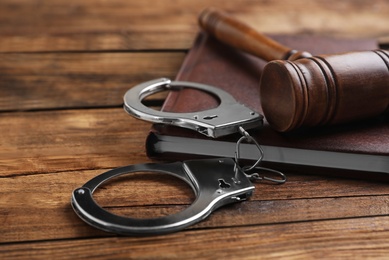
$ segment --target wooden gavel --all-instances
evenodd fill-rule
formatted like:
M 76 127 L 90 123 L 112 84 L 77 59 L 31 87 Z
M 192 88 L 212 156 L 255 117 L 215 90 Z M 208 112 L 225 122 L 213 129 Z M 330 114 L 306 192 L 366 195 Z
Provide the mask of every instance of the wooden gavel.
M 389 51 L 380 50 L 313 56 L 309 53 L 290 49 L 258 32 L 249 26 L 218 10 L 210 8 L 203 11 L 199 17 L 199 23 L 203 29 L 221 41 L 265 60 L 269 62 L 263 70 L 259 86 L 261 103 L 264 114 L 271 127 L 280 132 L 286 132 L 304 126 L 314 126 L 334 124 L 377 116 L 389 112 Z

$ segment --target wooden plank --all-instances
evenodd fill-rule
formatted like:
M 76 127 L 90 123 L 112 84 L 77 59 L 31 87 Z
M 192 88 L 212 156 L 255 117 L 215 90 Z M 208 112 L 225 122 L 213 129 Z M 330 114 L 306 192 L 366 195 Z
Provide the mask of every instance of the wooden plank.
M 282 223 L 389 215 L 389 209 L 386 205 L 389 199 L 389 189 L 387 184 L 354 180 L 340 179 L 314 176 L 288 175 L 289 181 L 283 185 L 272 185 L 256 184 L 256 190 L 253 197 L 248 201 L 231 205 L 218 210 L 206 220 L 190 228 L 192 229 L 265 225 Z M 86 224 L 77 217 L 70 206 L 70 198 L 73 190 L 104 171 L 104 169 L 96 170 L 72 171 L 1 177 L 0 186 L 0 234 L 0 243 L 13 242 L 111 236 L 108 234 L 93 228 Z M 141 218 L 162 216 L 175 213 L 184 209 L 194 200 L 194 195 L 189 186 L 184 184 L 176 178 L 169 178 L 165 175 L 143 173 L 139 176 L 133 175 L 112 181 L 97 190 L 94 197 L 99 204 L 116 214 Z M 88 160 L 89 155 L 85 155 L 81 160 Z M 109 157 L 101 160 L 111 161 Z M 137 163 L 142 162 L 139 158 Z
M 141 1 L 87 1 L 61 0 L 53 2 L 47 1 L 7 0 L 0 3 L 0 21 L 2 25 L 0 29 L 0 52 L 22 52 L 80 50 L 134 50 L 157 49 L 188 49 L 198 29 L 197 18 L 202 9 L 210 5 L 208 1 L 163 0 L 156 2 L 151 0 Z M 297 0 L 286 3 L 281 0 L 260 2 L 244 0 L 238 2 L 217 0 L 212 2 L 212 6 L 228 11 L 250 24 L 262 32 L 295 34 L 302 33 L 318 33 L 322 34 L 352 37 L 376 37 L 389 35 L 387 25 L 389 17 L 389 5 L 387 0 L 377 0 L 366 2 L 349 0 L 340 2 L 335 0 L 324 1 Z
M 122 106 L 124 93 L 133 86 L 142 82 L 161 77 L 174 78 L 186 53 L 178 52 L 163 53 L 66 53 L 12 54 L 0 54 L 0 111 L 40 109 L 61 108 L 88 107 Z
M 80 239 L 57 241 L 46 241 L 31 243 L 19 243 L 0 246 L 0 256 L 5 259 L 14 258 L 22 259 L 47 258 L 56 258 L 69 259 L 93 257 L 95 259 L 118 258 L 135 258 L 154 259 L 158 258 L 181 259 L 208 259 L 223 258 L 246 259 L 278 259 L 282 258 L 295 259 L 315 259 L 319 258 L 354 259 L 381 258 L 389 254 L 389 217 L 357 218 L 352 219 L 280 224 L 276 225 L 268 225 L 184 231 L 172 235 L 141 238 L 121 237 L 116 237 L 88 239 Z
M 85 169 L 109 168 L 147 160 L 144 147 L 145 139 L 151 124 L 130 117 L 121 107 L 112 109 L 75 110 L 30 112 L 2 113 L 0 123 L 0 166 L 0 176 L 19 175 L 35 173 L 49 173 Z

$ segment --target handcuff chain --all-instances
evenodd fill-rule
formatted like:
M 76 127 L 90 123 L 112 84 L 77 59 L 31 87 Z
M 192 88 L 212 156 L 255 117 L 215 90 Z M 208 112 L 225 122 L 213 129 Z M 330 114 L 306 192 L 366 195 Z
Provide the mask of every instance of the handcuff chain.
M 236 144 L 235 153 L 235 171 L 240 171 L 244 173 L 250 180 L 255 181 L 261 181 L 265 180 L 277 184 L 281 184 L 286 182 L 286 176 L 282 172 L 270 168 L 262 167 L 258 166 L 261 162 L 264 156 L 264 152 L 262 148 L 259 144 L 244 128 L 240 126 L 238 131 L 243 135 L 239 139 Z M 240 146 L 243 141 L 247 141 L 249 143 L 254 143 L 258 150 L 260 154 L 258 158 L 253 165 L 249 166 L 240 166 L 239 162 L 240 156 Z M 281 179 L 277 179 L 269 177 L 262 176 L 257 172 L 249 173 L 254 170 L 259 170 L 266 171 L 277 174 L 281 177 Z

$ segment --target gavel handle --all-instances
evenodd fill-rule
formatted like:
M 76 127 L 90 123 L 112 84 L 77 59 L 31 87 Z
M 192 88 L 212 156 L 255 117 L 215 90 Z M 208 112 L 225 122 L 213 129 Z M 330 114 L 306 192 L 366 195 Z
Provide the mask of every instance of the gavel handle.
M 229 45 L 244 51 L 267 61 L 276 60 L 295 60 L 297 59 L 312 56 L 308 53 L 294 50 L 279 43 L 260 33 L 246 24 L 219 10 L 212 8 L 207 8 L 199 15 L 199 24 L 205 31 L 219 40 Z

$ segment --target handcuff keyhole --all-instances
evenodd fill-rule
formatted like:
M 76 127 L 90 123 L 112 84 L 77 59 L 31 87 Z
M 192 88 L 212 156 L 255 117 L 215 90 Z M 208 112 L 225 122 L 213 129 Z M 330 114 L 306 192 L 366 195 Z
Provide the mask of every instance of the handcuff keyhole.
M 227 189 L 231 187 L 231 184 L 230 184 L 223 179 L 219 179 L 218 182 L 219 180 L 219 187 L 223 189 Z
M 217 115 L 211 115 L 203 117 L 204 120 L 211 120 L 218 117 Z

